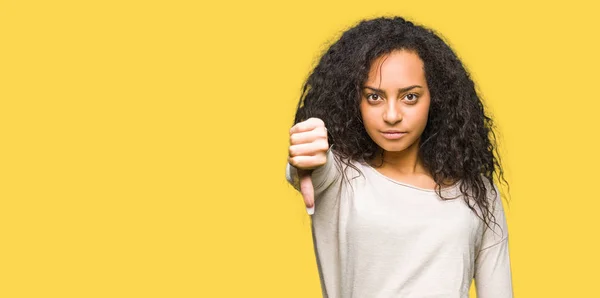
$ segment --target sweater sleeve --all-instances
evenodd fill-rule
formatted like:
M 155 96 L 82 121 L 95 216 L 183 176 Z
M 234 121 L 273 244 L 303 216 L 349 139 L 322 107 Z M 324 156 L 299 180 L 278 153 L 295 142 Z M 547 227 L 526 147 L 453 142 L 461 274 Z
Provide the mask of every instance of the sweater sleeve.
M 513 296 L 511 267 L 510 263 L 508 235 L 508 228 L 504 211 L 497 186 L 493 185 L 497 192 L 493 206 L 493 212 L 497 225 L 492 222 L 490 224 L 491 229 L 486 226 L 483 235 L 481 246 L 475 261 L 475 285 L 478 298 L 512 298 Z
M 313 183 L 315 199 L 317 199 L 321 193 L 336 181 L 341 175 L 335 164 L 335 157 L 332 148 L 333 146 L 328 149 L 327 153 L 327 159 L 325 164 L 313 170 L 311 174 L 311 179 Z M 296 190 L 300 191 L 299 179 L 297 169 L 288 162 L 286 166 L 286 179 Z

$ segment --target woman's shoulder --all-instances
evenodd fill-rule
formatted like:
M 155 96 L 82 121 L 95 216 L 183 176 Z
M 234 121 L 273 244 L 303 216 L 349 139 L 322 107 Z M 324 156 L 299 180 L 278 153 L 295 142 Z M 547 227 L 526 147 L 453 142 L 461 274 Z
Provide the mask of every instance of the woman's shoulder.
M 362 159 L 358 158 L 351 158 L 346 155 L 339 152 L 334 149 L 336 148 L 330 148 L 331 152 L 328 157 L 332 158 L 338 173 L 344 173 L 346 177 L 350 178 L 358 176 L 363 176 L 363 173 L 368 166 L 368 163 Z

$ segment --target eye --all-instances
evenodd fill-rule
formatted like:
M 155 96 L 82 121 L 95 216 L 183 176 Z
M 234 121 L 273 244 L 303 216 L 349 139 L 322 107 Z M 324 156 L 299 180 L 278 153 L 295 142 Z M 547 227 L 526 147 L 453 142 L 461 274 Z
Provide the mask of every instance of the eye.
M 371 101 L 376 101 L 380 99 L 378 94 L 370 93 L 368 94 L 366 94 L 366 98 Z
M 412 103 L 417 101 L 418 97 L 418 95 L 414 93 L 411 93 L 407 94 L 405 98 L 407 98 L 408 102 Z

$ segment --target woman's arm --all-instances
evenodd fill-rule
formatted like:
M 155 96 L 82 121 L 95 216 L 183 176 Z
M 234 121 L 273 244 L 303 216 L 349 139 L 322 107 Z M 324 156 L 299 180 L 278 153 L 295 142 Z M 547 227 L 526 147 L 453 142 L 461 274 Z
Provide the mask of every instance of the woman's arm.
M 334 160 L 328 140 L 328 134 L 324 123 L 321 119 L 313 117 L 301 122 L 295 124 L 290 130 L 290 142 L 288 164 L 286 168 L 286 176 L 288 180 L 302 195 L 309 214 L 312 215 L 314 211 L 315 201 L 315 195 L 320 193 L 322 189 L 329 181 L 333 167 Z M 316 176 L 313 180 L 312 174 Z
M 497 225 L 493 223 L 489 223 L 491 228 L 485 227 L 481 246 L 475 261 L 475 285 L 478 298 L 513 298 L 512 278 L 508 240 L 508 229 L 503 206 L 500 197 L 500 193 L 494 184 L 497 194 L 494 200 L 493 211 Z

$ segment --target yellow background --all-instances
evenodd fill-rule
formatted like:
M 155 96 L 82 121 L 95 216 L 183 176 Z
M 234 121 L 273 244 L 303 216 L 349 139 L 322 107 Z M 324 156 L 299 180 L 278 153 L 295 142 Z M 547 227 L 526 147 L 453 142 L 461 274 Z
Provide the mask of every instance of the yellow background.
M 301 85 L 320 54 L 344 30 L 362 18 L 398 14 L 437 30 L 449 41 L 472 74 L 500 130 L 504 162 L 511 187 L 511 203 L 507 211 L 515 293 L 517 297 L 600 297 L 597 269 L 600 265 L 598 237 L 598 130 L 599 84 L 598 7 L 583 1 L 564 1 L 560 4 L 507 1 L 481 5 L 480 1 L 336 1 L 261 2 L 143 1 L 0 1 L 0 297 L 319 297 L 320 291 L 309 222 L 300 196 L 284 180 L 288 137 Z

